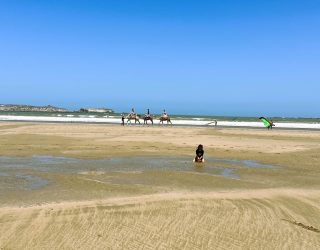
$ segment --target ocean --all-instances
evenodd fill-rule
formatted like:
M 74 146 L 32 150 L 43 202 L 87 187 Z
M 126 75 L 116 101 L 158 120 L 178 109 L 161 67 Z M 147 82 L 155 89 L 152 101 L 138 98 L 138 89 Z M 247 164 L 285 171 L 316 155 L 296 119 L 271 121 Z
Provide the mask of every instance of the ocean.
M 121 124 L 121 113 L 94 113 L 72 112 L 6 112 L 2 111 L 0 114 L 0 121 L 6 121 L 51 122 L 62 122 L 69 123 L 67 122 L 78 123 L 100 123 Z M 251 127 L 264 128 L 263 123 L 258 118 L 260 117 L 222 116 L 196 115 L 170 115 L 171 120 L 173 125 L 196 126 L 215 126 L 212 122 L 217 121 L 217 126 L 230 127 Z M 320 118 L 304 118 L 296 117 L 298 118 L 276 117 L 267 117 L 274 122 L 276 128 L 286 128 L 309 129 L 320 129 Z M 154 124 L 159 124 L 159 120 L 155 119 L 161 115 L 155 114 Z M 140 119 L 141 124 L 143 124 L 143 119 Z M 139 114 L 141 118 L 145 114 Z

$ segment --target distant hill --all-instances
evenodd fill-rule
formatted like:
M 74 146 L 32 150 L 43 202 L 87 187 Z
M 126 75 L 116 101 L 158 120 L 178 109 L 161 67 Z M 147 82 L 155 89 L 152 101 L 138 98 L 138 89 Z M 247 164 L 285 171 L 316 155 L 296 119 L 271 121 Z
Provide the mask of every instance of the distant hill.
M 0 104 L 0 111 L 6 111 L 25 112 L 69 112 L 67 109 L 56 107 L 50 105 L 44 106 L 39 106 L 23 105 L 5 104 Z

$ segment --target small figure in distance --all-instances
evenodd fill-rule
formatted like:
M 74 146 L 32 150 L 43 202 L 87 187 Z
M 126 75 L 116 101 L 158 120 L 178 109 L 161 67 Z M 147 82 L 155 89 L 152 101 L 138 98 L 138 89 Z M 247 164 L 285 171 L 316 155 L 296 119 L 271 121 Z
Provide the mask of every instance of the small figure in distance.
M 123 112 L 121 115 L 121 121 L 122 121 L 121 125 L 124 126 L 125 117 Z
M 196 151 L 196 156 L 194 160 L 194 162 L 204 162 L 204 157 L 203 159 L 204 154 L 203 145 L 200 144 L 197 148 Z
M 272 131 L 272 127 L 275 126 L 275 125 L 271 119 L 268 119 L 264 117 L 260 117 L 259 119 L 263 122 L 264 126 L 269 130 L 270 128 Z
M 272 120 L 271 119 L 269 120 L 270 124 L 267 128 L 269 129 L 267 130 L 271 129 L 272 131 L 272 127 L 275 126 Z

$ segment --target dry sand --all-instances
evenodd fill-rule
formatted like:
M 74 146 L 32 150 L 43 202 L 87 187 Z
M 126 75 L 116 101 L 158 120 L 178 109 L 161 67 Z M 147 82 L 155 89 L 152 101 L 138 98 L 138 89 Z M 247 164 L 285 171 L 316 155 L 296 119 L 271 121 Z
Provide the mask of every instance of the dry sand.
M 186 156 L 192 159 L 196 145 L 200 143 L 204 145 L 206 156 L 232 159 L 255 160 L 259 162 L 280 166 L 276 169 L 255 169 L 233 167 L 241 178 L 237 180 L 222 177 L 170 172 L 160 174 L 155 172 L 137 173 L 119 173 L 113 174 L 85 172 L 77 175 L 38 173 L 42 177 L 49 179 L 52 184 L 43 189 L 30 191 L 15 189 L 0 193 L 0 249 L 181 249 L 320 249 L 320 131 L 289 130 L 233 129 L 162 126 L 130 126 L 71 124 L 0 123 L 0 156 L 20 156 L 47 155 L 94 159 L 118 156 Z M 154 181 L 153 185 L 130 185 L 130 180 L 137 178 Z M 116 185 L 106 182 L 112 178 L 119 178 L 128 184 Z

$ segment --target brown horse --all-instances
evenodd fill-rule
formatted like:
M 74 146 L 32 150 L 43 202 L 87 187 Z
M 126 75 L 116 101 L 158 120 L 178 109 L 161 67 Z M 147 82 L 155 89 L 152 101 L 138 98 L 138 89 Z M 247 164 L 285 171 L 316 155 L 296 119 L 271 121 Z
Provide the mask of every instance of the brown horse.
M 134 120 L 136 125 L 137 121 L 140 125 L 140 120 L 139 122 L 140 117 L 136 114 L 130 114 L 126 117 L 127 121 L 127 125 L 129 122 L 129 120 L 131 125 L 131 120 Z
M 164 116 L 163 114 L 159 119 L 161 124 L 163 124 L 164 120 L 165 122 L 166 120 L 168 125 L 169 123 L 172 124 L 170 117 L 167 115 Z
M 151 115 L 145 114 L 143 120 L 144 118 L 144 124 L 147 125 L 149 120 L 150 122 L 151 120 L 152 126 L 153 124 L 153 116 Z

